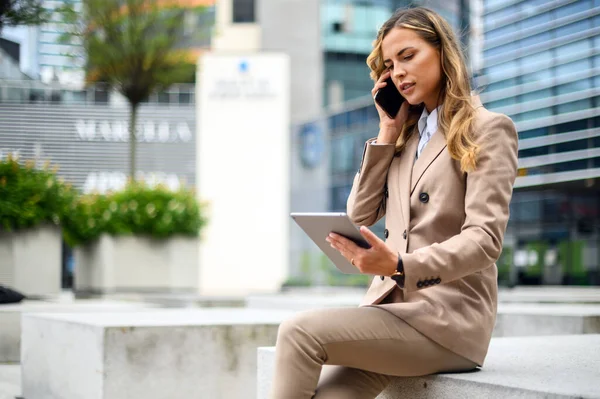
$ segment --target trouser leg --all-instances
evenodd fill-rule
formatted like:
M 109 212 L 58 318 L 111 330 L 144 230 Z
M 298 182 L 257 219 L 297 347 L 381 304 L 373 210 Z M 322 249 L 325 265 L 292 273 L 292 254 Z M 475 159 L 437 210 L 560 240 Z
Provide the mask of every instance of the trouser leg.
M 310 399 L 316 394 L 318 399 L 357 398 L 372 398 L 373 392 L 381 391 L 390 376 L 419 376 L 444 371 L 455 371 L 475 368 L 475 364 L 451 352 L 424 336 L 402 320 L 382 309 L 374 307 L 324 309 L 302 312 L 283 323 L 280 327 L 277 341 L 274 379 L 271 399 Z M 322 365 L 345 366 L 319 384 Z M 343 389 L 344 384 L 347 392 L 357 392 L 354 396 L 339 396 L 336 392 Z M 368 373 L 356 372 L 350 369 L 358 369 Z

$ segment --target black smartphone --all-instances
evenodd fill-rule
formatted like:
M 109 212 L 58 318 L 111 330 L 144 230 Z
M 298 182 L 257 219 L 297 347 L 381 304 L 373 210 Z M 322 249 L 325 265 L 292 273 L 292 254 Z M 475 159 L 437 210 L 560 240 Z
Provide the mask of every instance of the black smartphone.
M 387 85 L 376 92 L 375 97 L 375 101 L 377 102 L 390 118 L 394 119 L 399 111 L 401 106 L 405 99 L 400 93 L 390 77 L 386 81 Z

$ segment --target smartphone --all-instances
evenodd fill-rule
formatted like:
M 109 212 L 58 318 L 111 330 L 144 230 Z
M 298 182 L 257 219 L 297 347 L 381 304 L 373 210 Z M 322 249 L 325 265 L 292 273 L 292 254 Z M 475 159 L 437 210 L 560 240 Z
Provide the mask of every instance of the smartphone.
M 386 79 L 387 85 L 376 92 L 375 96 L 375 100 L 381 107 L 391 119 L 394 119 L 399 111 L 400 108 L 405 99 L 400 93 L 390 77 Z

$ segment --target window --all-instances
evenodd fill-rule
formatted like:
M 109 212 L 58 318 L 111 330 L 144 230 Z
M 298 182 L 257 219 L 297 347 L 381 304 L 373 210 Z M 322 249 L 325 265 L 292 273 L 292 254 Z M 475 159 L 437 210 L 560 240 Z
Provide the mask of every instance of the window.
M 571 132 L 581 130 L 583 130 L 587 128 L 587 119 L 582 119 L 584 120 L 573 121 L 565 123 L 560 124 L 556 126 L 556 133 L 560 133 Z
M 581 54 L 582 52 L 589 51 L 591 44 L 590 40 L 585 39 L 580 41 L 561 46 L 556 49 L 556 60 L 561 61 L 571 57 L 577 54 Z
M 592 88 L 592 79 L 582 79 L 577 81 L 557 86 L 557 92 L 558 96 L 574 92 L 585 90 Z
M 333 173 L 340 173 L 352 171 L 354 168 L 355 138 L 351 135 L 345 135 L 332 139 L 331 143 L 332 147 L 332 155 L 331 166 Z
M 590 0 L 580 0 L 575 2 L 559 8 L 555 10 L 557 19 L 559 18 L 589 10 L 592 5 Z
M 521 77 L 523 84 L 528 83 L 541 81 L 545 81 L 553 78 L 553 73 L 551 69 L 542 69 L 544 70 L 537 71 L 532 73 L 526 74 Z
M 557 105 L 558 114 L 580 111 L 591 108 L 591 103 L 590 99 L 585 99 L 583 100 L 575 101 L 564 104 Z
M 256 22 L 255 15 L 255 0 L 233 0 L 233 23 L 251 23 Z
M 519 133 L 519 137 L 520 139 L 524 139 L 538 137 L 548 135 L 548 128 L 536 128 L 538 129 L 534 129 L 525 131 Z
M 591 29 L 591 19 L 583 19 L 585 20 L 578 21 L 556 29 L 555 35 L 558 38 L 571 34 L 584 31 Z
M 587 72 L 590 68 L 590 59 L 584 59 L 557 66 L 555 69 L 556 73 L 556 76 L 560 78 L 561 76 L 575 74 L 579 74 Z
M 524 94 L 521 96 L 520 101 L 522 103 L 529 103 L 529 102 L 543 99 L 547 98 L 552 97 L 552 90 L 550 89 L 542 89 L 544 90 L 539 90 L 532 92 Z
M 581 140 L 570 141 L 570 142 L 556 144 L 555 148 L 555 152 L 558 153 L 574 151 L 586 149 L 588 148 L 588 138 Z
M 523 28 L 528 28 L 546 23 L 550 22 L 551 20 L 551 13 L 547 12 L 545 12 L 522 21 L 522 24 Z

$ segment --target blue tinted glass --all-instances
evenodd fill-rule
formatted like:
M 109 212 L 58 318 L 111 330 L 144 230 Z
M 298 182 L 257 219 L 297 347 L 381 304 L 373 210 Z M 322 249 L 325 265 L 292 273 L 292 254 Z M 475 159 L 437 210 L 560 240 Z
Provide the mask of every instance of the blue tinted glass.
M 513 76 L 517 71 L 518 65 L 517 61 L 511 61 L 504 63 L 493 66 L 486 69 L 486 73 L 489 77 L 490 81 L 495 81 L 502 80 L 509 77 Z
M 550 41 L 551 37 L 550 32 L 543 32 L 541 33 L 533 36 L 527 37 L 522 39 L 518 42 L 520 47 L 525 47 L 539 44 Z
M 566 5 L 555 10 L 555 14 L 557 18 L 559 18 L 589 10 L 591 8 L 592 4 L 591 0 L 580 0 L 573 3 Z
M 516 98 L 512 96 L 510 97 L 490 102 L 486 104 L 486 108 L 487 108 L 491 109 L 489 110 L 496 109 L 507 106 L 511 106 L 517 104 L 516 99 Z
M 515 32 L 515 26 L 513 25 L 509 25 L 502 27 L 486 32 L 485 36 L 485 40 L 488 41 L 494 40 L 496 39 Z
M 334 172 L 346 172 L 354 169 L 354 137 L 351 135 L 345 135 L 332 139 L 331 143 L 332 149 L 332 154 L 331 167 Z
M 587 30 L 592 28 L 591 19 L 584 19 L 567 25 L 556 29 L 556 34 L 555 32 L 556 37 L 562 37 L 570 34 Z
M 521 58 L 521 65 L 523 72 L 529 72 L 529 70 L 538 70 L 542 68 L 551 63 L 553 58 L 551 50 L 548 50 L 540 52 Z
M 555 49 L 556 53 L 556 59 L 560 61 L 570 58 L 574 55 L 580 55 L 590 49 L 591 45 L 590 41 L 586 39 L 572 43 L 561 46 Z
M 552 78 L 553 76 L 553 70 L 549 69 L 543 69 L 545 70 L 541 70 L 526 74 L 521 76 L 521 79 L 524 84 L 527 83 L 535 82 L 540 81 L 544 81 Z
M 488 58 L 500 55 L 504 55 L 511 52 L 515 51 L 518 47 L 514 43 L 511 43 L 507 44 L 492 48 L 484 51 L 484 58 Z
M 585 72 L 589 70 L 591 65 L 590 59 L 584 59 L 569 63 L 558 66 L 555 68 L 556 76 L 560 78 L 561 76 L 570 74 L 577 73 Z
M 485 87 L 485 92 L 491 92 L 496 90 L 505 89 L 511 87 L 513 87 L 517 85 L 517 80 L 514 78 L 510 79 L 503 80 L 499 82 L 490 84 Z
M 527 112 L 525 112 L 521 114 L 520 115 L 522 119 L 520 120 L 528 120 L 546 117 L 552 116 L 552 112 L 551 108 L 543 108 L 541 109 L 535 110 Z
M 579 111 L 591 108 L 591 103 L 590 99 L 585 99 L 583 100 L 575 101 L 565 104 L 563 104 L 557 105 L 557 110 L 559 114 L 560 114 Z
M 552 90 L 548 88 L 549 89 L 538 90 L 534 92 L 523 94 L 521 96 L 520 101 L 523 103 L 539 100 L 547 98 L 552 97 Z
M 552 17 L 551 13 L 547 12 L 546 12 L 526 19 L 522 21 L 522 25 L 523 29 L 525 29 L 546 23 L 551 21 Z
M 589 89 L 592 87 L 592 83 L 591 79 L 581 79 L 574 82 L 569 83 L 557 86 L 556 89 L 558 95 L 561 95 L 570 93 Z
M 600 27 L 600 15 L 598 15 L 593 18 L 593 27 Z
M 521 132 L 519 132 L 519 138 L 524 139 L 542 136 L 548 135 L 548 129 L 546 128 L 537 128 L 539 129 L 534 129 Z

